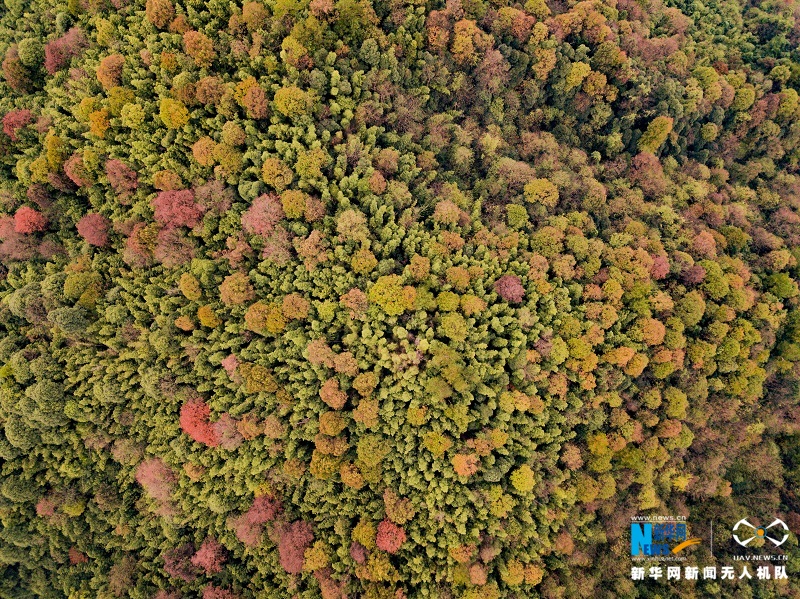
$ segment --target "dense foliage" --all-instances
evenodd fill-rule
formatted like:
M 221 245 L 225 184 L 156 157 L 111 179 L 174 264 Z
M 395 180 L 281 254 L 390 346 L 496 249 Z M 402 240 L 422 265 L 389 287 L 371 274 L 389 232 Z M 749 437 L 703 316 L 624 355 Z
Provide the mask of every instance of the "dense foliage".
M 800 531 L 800 295 L 800 67 L 798 5 L 791 1 L 586 0 L 574 1 L 422 0 L 3 0 L 0 23 L 3 80 L 0 92 L 0 597 L 95 598 L 478 598 L 687 596 L 797 596 L 797 563 L 789 562 L 790 582 L 742 580 L 674 587 L 633 585 L 625 533 L 634 514 L 679 514 L 695 521 L 780 517 Z

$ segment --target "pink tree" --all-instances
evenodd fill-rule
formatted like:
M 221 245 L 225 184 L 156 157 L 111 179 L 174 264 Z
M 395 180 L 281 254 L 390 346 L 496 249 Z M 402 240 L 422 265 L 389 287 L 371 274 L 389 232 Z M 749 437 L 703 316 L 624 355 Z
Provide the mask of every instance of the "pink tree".
M 281 502 L 275 497 L 267 495 L 256 497 L 248 510 L 240 515 L 232 519 L 231 525 L 238 539 L 246 545 L 252 547 L 256 546 L 260 543 L 265 524 L 274 521 L 277 516 L 282 510 Z
M 90 213 L 83 216 L 78 222 L 76 226 L 78 232 L 84 239 L 89 244 L 99 247 L 105 246 L 109 241 L 108 233 L 110 226 L 110 221 L 105 217 L 98 213 Z
M 142 486 L 149 496 L 161 502 L 165 502 L 169 501 L 173 490 L 176 479 L 174 474 L 170 468 L 158 457 L 154 457 L 141 462 L 137 468 L 135 477 L 137 481 Z
M 208 585 L 203 590 L 202 599 L 239 599 L 239 595 L 229 590 L 220 588 L 213 585 Z
M 27 235 L 19 233 L 15 230 L 15 219 L 10 216 L 0 216 L 0 258 L 15 260 L 26 260 L 33 256 L 36 250 L 35 240 Z
M 200 548 L 191 559 L 192 564 L 202 569 L 207 575 L 211 575 L 220 572 L 226 560 L 226 552 L 224 547 L 213 537 L 207 537 L 203 542 Z
M 197 576 L 198 570 L 191 560 L 194 549 L 191 543 L 187 543 L 167 551 L 163 555 L 165 565 L 164 569 L 168 575 L 174 578 L 178 578 L 186 582 L 192 582 Z
M 510 303 L 520 303 L 524 297 L 525 291 L 519 278 L 514 275 L 502 275 L 494 284 L 494 290 L 506 301 Z
M 314 537 L 311 526 L 300 519 L 285 526 L 281 529 L 278 544 L 280 563 L 286 572 L 296 574 L 302 572 L 305 550 L 312 544 Z
M 194 192 L 190 190 L 182 190 L 174 191 L 161 191 L 152 202 L 154 209 L 155 220 L 168 227 L 186 226 L 192 228 L 199 223 L 203 213 L 202 208 L 195 203 Z
M 159 231 L 156 238 L 156 245 L 153 252 L 154 258 L 166 266 L 171 268 L 185 263 L 191 260 L 195 255 L 195 250 L 194 246 L 183 230 L 167 227 Z
M 14 216 L 14 230 L 18 233 L 27 234 L 44 231 L 47 226 L 47 221 L 43 214 L 27 206 L 23 206 L 17 210 Z
M 92 183 L 91 178 L 83 162 L 83 158 L 79 152 L 75 152 L 70 158 L 66 160 L 63 166 L 64 172 L 67 176 L 76 186 L 81 187 L 89 186 Z
M 22 128 L 33 122 L 33 115 L 31 111 L 26 109 L 20 110 L 12 110 L 5 114 L 2 120 L 4 133 L 13 141 L 17 141 L 17 132 Z
M 242 225 L 244 230 L 248 233 L 268 236 L 273 230 L 279 221 L 284 218 L 284 214 L 281 202 L 279 197 L 271 194 L 264 194 L 255 199 L 248 210 L 242 216 Z
M 136 172 L 120 160 L 113 159 L 106 161 L 105 170 L 110 184 L 118 195 L 127 196 L 137 189 L 138 185 L 138 176 Z
M 73 27 L 62 36 L 46 44 L 45 49 L 45 68 L 51 76 L 66 66 L 69 61 L 74 57 L 79 55 L 88 45 L 86 38 L 81 29 L 77 27 Z

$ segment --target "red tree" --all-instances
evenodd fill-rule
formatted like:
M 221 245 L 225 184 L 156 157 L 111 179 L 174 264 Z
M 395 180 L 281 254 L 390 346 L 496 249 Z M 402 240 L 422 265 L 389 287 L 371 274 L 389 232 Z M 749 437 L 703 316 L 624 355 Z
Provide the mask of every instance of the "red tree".
M 68 557 L 71 565 L 75 565 L 81 563 L 88 563 L 88 557 L 84 554 L 74 547 L 70 547 L 68 551 Z
M 242 103 L 244 105 L 248 118 L 257 119 L 265 119 L 268 115 L 268 109 L 269 103 L 266 94 L 262 88 L 258 86 L 254 86 L 247 90 L 243 98 Z
M 26 191 L 26 198 L 42 209 L 48 209 L 52 204 L 52 200 L 45 186 L 41 184 L 31 184 Z
M 110 223 L 109 219 L 98 213 L 90 213 L 83 216 L 76 225 L 78 233 L 82 236 L 87 243 L 101 248 L 107 244 L 109 239 L 108 234 Z
M 274 520 L 280 512 L 282 508 L 280 501 L 272 496 L 260 496 L 255 498 L 253 503 L 248 510 L 232 520 L 231 524 L 238 539 L 246 545 L 253 547 L 260 543 L 264 524 Z
M 191 260 L 195 255 L 195 248 L 185 233 L 181 230 L 170 228 L 164 228 L 158 232 L 156 240 L 156 245 L 153 252 L 154 258 L 166 266 L 171 268 L 185 263 Z
M 365 547 L 359 543 L 353 540 L 349 549 L 349 553 L 351 557 L 356 563 L 361 564 L 365 563 L 367 558 L 367 552 Z
M 691 248 L 696 257 L 703 258 L 711 258 L 716 257 L 717 251 L 716 241 L 713 235 L 708 231 L 701 231 L 692 240 Z
M 194 552 L 194 548 L 191 543 L 187 543 L 167 551 L 162 555 L 165 563 L 164 569 L 168 575 L 174 578 L 178 578 L 186 582 L 190 582 L 197 577 L 198 571 L 193 562 L 191 557 Z
M 217 180 L 212 180 L 195 188 L 195 200 L 206 210 L 218 214 L 223 214 L 229 210 L 234 200 L 234 193 L 231 187 L 226 186 L 224 182 Z
M 247 511 L 251 519 L 258 522 L 263 523 L 269 522 L 275 519 L 282 509 L 281 502 L 273 496 L 269 495 L 255 497 L 251 508 Z
M 22 128 L 33 122 L 33 115 L 31 111 L 26 109 L 20 110 L 12 110 L 5 114 L 2 120 L 4 133 L 13 141 L 17 141 L 17 132 Z
M 236 370 L 239 364 L 237 357 L 233 354 L 232 354 L 222 360 L 221 364 L 224 369 L 229 376 L 232 376 Z
M 243 228 L 247 233 L 256 234 L 264 236 L 268 236 L 273 230 L 279 221 L 284 218 L 284 214 L 281 202 L 277 196 L 270 194 L 265 194 L 256 198 L 252 203 L 249 209 L 243 214 L 241 219 Z
M 223 413 L 216 422 L 212 424 L 213 429 L 220 441 L 220 447 L 227 450 L 232 450 L 237 448 L 242 443 L 243 439 L 236 426 L 237 421 L 227 413 Z
M 520 303 L 524 297 L 525 291 L 519 278 L 514 275 L 502 275 L 494 284 L 494 290 L 506 301 L 510 303 Z
M 298 520 L 282 527 L 278 544 L 280 563 L 286 572 L 296 574 L 302 572 L 305 550 L 312 544 L 314 537 L 311 526 L 302 520 Z
M 62 69 L 74 57 L 79 55 L 88 45 L 86 38 L 81 29 L 77 27 L 73 27 L 62 36 L 46 44 L 45 49 L 45 68 L 51 75 Z
M 180 414 L 180 425 L 183 431 L 194 440 L 205 445 L 213 447 L 217 446 L 220 441 L 213 427 L 209 422 L 210 408 L 202 398 L 196 397 L 188 401 L 181 407 Z
M 0 216 L 0 258 L 4 258 L 14 260 L 26 260 L 33 256 L 35 252 L 35 240 L 23 234 L 16 232 L 14 224 L 14 218 L 10 216 Z
M 153 256 L 153 241 L 150 229 L 146 223 L 139 222 L 132 225 L 129 229 L 123 225 L 120 226 L 123 231 L 130 231 L 129 235 L 125 243 L 124 257 L 126 262 L 137 267 L 143 267 L 151 264 Z
M 31 90 L 32 84 L 28 71 L 22 63 L 19 56 L 18 48 L 15 44 L 8 47 L 7 51 L 2 63 L 2 69 L 4 77 L 9 86 L 16 92 L 23 94 L 27 93 Z
M 18 233 L 27 234 L 44 231 L 47 225 L 47 221 L 43 214 L 27 206 L 23 206 L 17 210 L 14 216 L 14 230 Z
M 154 209 L 155 219 L 166 226 L 173 227 L 186 226 L 192 228 L 199 223 L 203 213 L 202 208 L 195 203 L 194 192 L 190 190 L 180 190 L 176 191 L 161 191 L 152 202 Z
M 663 279 L 669 274 L 670 268 L 669 261 L 667 257 L 663 255 L 658 255 L 653 258 L 653 264 L 651 268 L 651 276 L 655 279 Z
M 207 537 L 203 542 L 200 548 L 191 559 L 191 563 L 196 566 L 203 569 L 207 575 L 215 574 L 222 570 L 222 565 L 226 560 L 226 552 L 223 546 L 213 537 Z
M 378 526 L 376 540 L 376 544 L 378 548 L 392 554 L 397 552 L 406 540 L 406 534 L 403 528 L 393 523 L 389 520 L 385 518 Z
M 146 17 L 157 29 L 164 29 L 170 23 L 175 15 L 175 10 L 171 0 L 147 0 L 146 5 Z
M 91 185 L 92 181 L 85 167 L 82 155 L 77 152 L 64 162 L 63 167 L 65 173 L 70 180 L 78 187 L 83 187 Z
M 120 84 L 121 77 L 124 64 L 124 57 L 119 54 L 113 54 L 102 59 L 99 64 L 96 73 L 98 79 L 103 86 L 107 90 Z
M 203 589 L 202 599 L 239 599 L 239 596 L 235 593 L 229 590 L 220 588 L 213 585 L 208 585 Z
M 696 285 L 704 281 L 706 274 L 706 269 L 699 265 L 694 265 L 687 268 L 681 272 L 681 277 L 684 282 L 689 285 Z
M 289 261 L 291 257 L 291 250 L 292 246 L 289 234 L 284 228 L 278 227 L 273 233 L 266 238 L 263 249 L 262 255 L 265 259 L 278 265 L 282 265 Z
M 54 501 L 51 498 L 43 497 L 37 502 L 36 507 L 36 512 L 38 517 L 48 518 L 54 516 L 56 512 L 55 510 L 56 506 Z
M 655 197 L 663 194 L 666 188 L 666 181 L 661 163 L 657 157 L 651 153 L 647 152 L 643 152 L 636 155 L 631 162 L 631 167 L 630 178 L 639 185 L 646 196 Z
M 138 185 L 138 177 L 136 172 L 120 160 L 113 159 L 106 161 L 105 168 L 106 174 L 110 184 L 116 193 L 120 195 L 127 196 L 137 189 Z
M 153 499 L 163 502 L 169 501 L 172 492 L 176 478 L 171 469 L 159 457 L 154 457 L 141 462 L 137 468 L 135 477 L 137 481 Z

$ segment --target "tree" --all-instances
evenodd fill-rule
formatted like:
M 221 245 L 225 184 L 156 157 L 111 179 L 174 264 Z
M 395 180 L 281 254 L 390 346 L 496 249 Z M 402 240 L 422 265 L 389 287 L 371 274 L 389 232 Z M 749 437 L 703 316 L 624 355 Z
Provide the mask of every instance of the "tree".
M 653 154 L 656 153 L 666 140 L 673 127 L 673 119 L 665 116 L 658 116 L 649 123 L 647 129 L 638 141 L 638 147 L 641 152 L 645 152 Z
M 216 431 L 209 421 L 210 412 L 210 408 L 206 402 L 201 398 L 195 397 L 184 403 L 180 410 L 180 423 L 181 429 L 195 441 L 211 447 L 219 446 L 220 440 Z
M 284 570 L 291 574 L 299 574 L 303 568 L 305 550 L 310 546 L 314 538 L 313 532 L 309 524 L 301 520 L 297 520 L 279 528 L 278 534 L 279 538 L 278 543 L 278 548 L 280 559 L 280 563 Z
M 23 206 L 17 210 L 14 216 L 14 231 L 23 234 L 30 234 L 43 231 L 47 228 L 47 220 L 42 213 L 35 210 L 27 206 Z
M 254 85 L 246 91 L 242 99 L 242 104 L 245 109 L 248 118 L 257 119 L 266 119 L 269 115 L 269 105 L 266 94 L 260 86 Z
M 159 458 L 149 458 L 139 464 L 136 470 L 136 480 L 144 489 L 150 497 L 160 502 L 166 502 L 170 501 L 174 488 L 176 477 L 170 468 Z
M 204 34 L 200 32 L 191 30 L 183 34 L 183 39 L 184 49 L 187 54 L 194 59 L 195 64 L 200 67 L 210 67 L 216 55 L 214 48 L 213 41 Z
M 168 227 L 177 227 L 184 226 L 192 228 L 199 223 L 203 213 L 202 209 L 195 201 L 195 196 L 193 190 L 181 190 L 177 191 L 161 191 L 152 201 L 156 221 Z
M 220 286 L 220 299 L 227 305 L 237 305 L 245 303 L 251 300 L 254 296 L 254 291 L 249 279 L 246 274 L 239 272 L 235 272 L 225 278 Z
M 78 27 L 73 27 L 67 31 L 64 35 L 46 44 L 44 50 L 45 59 L 44 64 L 45 68 L 50 75 L 54 74 L 66 66 L 72 58 L 80 55 L 84 49 L 88 46 L 88 42 L 82 30 Z
M 163 98 L 160 103 L 160 108 L 159 115 L 162 122 L 170 129 L 178 129 L 184 127 L 189 121 L 189 112 L 185 105 L 180 101 L 169 98 Z
M 97 247 L 102 247 L 108 244 L 109 238 L 108 234 L 110 226 L 110 221 L 105 217 L 98 213 L 90 213 L 83 216 L 76 225 L 78 233 L 83 237 L 86 242 Z
M 396 553 L 406 541 L 406 534 L 403 528 L 395 524 L 389 520 L 384 520 L 377 526 L 377 533 L 375 541 L 377 548 L 392 554 Z
M 299 88 L 294 86 L 280 88 L 276 93 L 273 100 L 277 110 L 285 116 L 292 118 L 306 114 L 310 104 L 307 94 Z
M 102 59 L 99 64 L 96 72 L 97 78 L 106 90 L 109 90 L 120 85 L 124 63 L 124 56 L 120 54 L 112 54 Z
M 15 143 L 18 139 L 17 134 L 21 129 L 30 124 L 33 120 L 33 115 L 31 111 L 26 109 L 22 109 L 20 110 L 13 110 L 8 112 L 4 115 L 2 120 L 4 133 Z
M 525 184 L 524 191 L 525 198 L 528 202 L 540 204 L 548 208 L 552 208 L 557 205 L 559 197 L 559 192 L 555 185 L 547 179 L 534 179 Z
M 522 2 L 315 0 L 208 2 L 73 0 L 57 3 L 6 0 L 0 13 L 4 87 L 0 168 L 0 597 L 71 596 L 246 599 L 256 596 L 486 599 L 637 594 L 621 559 L 629 515 L 644 509 L 684 514 L 690 522 L 735 521 L 753 509 L 800 525 L 794 481 L 798 478 L 797 378 L 800 371 L 800 179 L 797 172 L 800 68 L 792 47 L 794 8 L 786 3 L 704 3 L 701 11 L 675 3 Z M 797 595 L 797 581 L 789 578 L 780 592 Z M 722 562 L 733 548 L 720 544 Z
M 511 484 L 519 493 L 528 493 L 532 491 L 535 485 L 535 475 L 532 469 L 527 465 L 522 465 L 513 472 L 511 476 Z
M 494 289 L 501 298 L 511 303 L 520 303 L 523 299 L 525 291 L 519 278 L 514 275 L 503 275 L 494 282 Z
M 284 218 L 284 214 L 282 204 L 277 196 L 269 194 L 265 194 L 256 198 L 248 209 L 242 216 L 242 227 L 246 232 L 266 236 L 270 235 L 274 230 L 277 224 Z
M 195 549 L 191 543 L 187 543 L 166 551 L 163 555 L 165 572 L 170 576 L 174 578 L 178 578 L 186 582 L 192 582 L 198 575 L 197 569 L 190 560 Z
M 416 293 L 413 287 L 409 286 L 403 286 L 401 277 L 397 275 L 381 276 L 370 289 L 368 293 L 368 298 L 370 302 L 378 305 L 389 315 L 398 315 L 411 308 L 413 305 Z
M 28 93 L 33 86 L 30 75 L 28 71 L 23 64 L 18 51 L 18 46 L 10 45 L 7 50 L 2 63 L 2 67 L 4 79 L 11 89 L 18 93 Z
M 116 193 L 124 197 L 126 197 L 135 191 L 138 187 L 138 176 L 136 172 L 121 161 L 112 159 L 105 162 L 105 172 L 110 184 Z
M 146 17 L 157 29 L 165 29 L 175 16 L 175 10 L 171 0 L 147 0 L 146 5 Z

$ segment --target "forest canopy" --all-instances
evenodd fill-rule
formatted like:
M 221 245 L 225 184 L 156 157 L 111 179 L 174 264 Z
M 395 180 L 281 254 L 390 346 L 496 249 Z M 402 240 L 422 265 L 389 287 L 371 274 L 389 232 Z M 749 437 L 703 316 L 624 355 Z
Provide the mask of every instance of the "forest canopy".
M 781 519 L 800 532 L 800 25 L 795 1 L 573 0 L 309 0 L 3 0 L 0 20 L 0 598 L 477 599 L 664 597 L 795 597 L 799 565 L 789 561 L 790 581 L 698 581 L 691 586 L 635 585 L 630 574 L 629 522 L 636 515 L 667 514 L 720 523 L 722 541 L 739 518 Z M 706 544 L 692 555 L 711 557 Z

